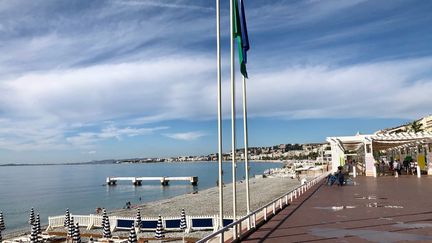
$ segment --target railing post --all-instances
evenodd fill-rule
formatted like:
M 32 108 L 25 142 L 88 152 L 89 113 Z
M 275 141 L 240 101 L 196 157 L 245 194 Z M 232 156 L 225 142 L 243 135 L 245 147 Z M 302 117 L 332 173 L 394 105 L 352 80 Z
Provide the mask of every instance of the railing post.
M 287 207 L 288 203 L 288 195 L 285 195 L 285 204 Z
M 280 209 L 282 209 L 282 202 L 283 204 L 282 198 L 279 199 Z
M 290 199 L 292 203 L 293 201 L 293 192 L 290 193 Z
M 276 212 L 275 207 L 275 202 L 273 202 L 272 205 L 273 215 L 275 215 L 275 210 Z
M 264 209 L 264 220 L 267 221 L 267 205 Z
M 248 216 L 247 221 L 247 230 L 249 231 L 251 228 L 251 216 Z
M 254 212 L 252 219 L 253 217 L 253 228 L 257 227 L 256 226 L 256 215 Z

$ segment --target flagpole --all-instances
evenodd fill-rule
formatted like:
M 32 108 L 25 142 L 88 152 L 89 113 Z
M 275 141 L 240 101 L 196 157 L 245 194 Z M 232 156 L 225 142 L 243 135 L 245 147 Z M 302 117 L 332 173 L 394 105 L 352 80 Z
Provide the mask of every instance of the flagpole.
M 217 98 L 218 106 L 218 176 L 219 198 L 219 228 L 223 228 L 223 185 L 222 154 L 222 113 L 221 90 L 221 59 L 220 36 L 220 0 L 216 0 L 216 21 L 217 43 L 217 88 L 218 94 Z M 224 234 L 221 234 L 220 238 L 220 242 L 224 242 Z
M 243 117 L 244 137 L 244 154 L 245 166 L 246 196 L 246 204 L 247 214 L 251 213 L 250 212 L 250 203 L 249 184 L 249 171 L 248 150 L 248 135 L 247 114 L 247 104 L 246 93 L 247 95 L 246 88 L 246 80 L 244 75 L 242 75 L 243 98 Z
M 230 69 L 231 75 L 231 108 L 232 130 L 232 178 L 233 200 L 232 198 L 233 204 L 233 216 L 235 222 L 236 220 L 236 180 L 236 139 L 235 116 L 235 79 L 234 48 L 234 18 L 233 14 L 234 10 L 233 0 L 230 0 L 230 28 L 231 58 L 231 71 Z M 233 239 L 237 239 L 237 230 L 235 225 L 233 228 Z

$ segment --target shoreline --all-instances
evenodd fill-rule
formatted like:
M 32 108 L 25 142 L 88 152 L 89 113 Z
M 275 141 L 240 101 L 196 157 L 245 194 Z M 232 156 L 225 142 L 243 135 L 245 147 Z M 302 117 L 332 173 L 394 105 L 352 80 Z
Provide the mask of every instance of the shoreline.
M 108 215 L 112 216 L 129 217 L 136 217 L 136 212 L 139 207 L 142 217 L 157 217 L 159 214 L 164 217 L 179 217 L 182 208 L 184 208 L 187 215 L 218 215 L 219 211 L 218 190 L 217 186 L 202 190 L 195 194 L 184 194 L 160 200 L 135 205 L 130 209 L 116 209 L 108 211 Z M 258 178 L 256 177 L 249 180 L 250 187 L 251 209 L 254 210 L 269 202 L 275 198 L 287 192 L 300 184 L 299 180 L 286 177 L 280 177 Z M 245 200 L 245 183 L 241 181 L 236 182 L 237 202 L 237 215 L 246 215 Z M 224 196 L 224 215 L 228 216 L 232 216 L 232 183 L 225 185 L 223 190 Z M 3 238 L 8 239 L 29 234 L 31 227 L 14 230 L 10 232 L 4 232 Z M 208 233 L 208 231 L 197 231 L 187 235 L 189 236 L 202 237 Z M 128 232 L 118 231 L 114 235 L 127 236 Z M 166 235 L 174 237 L 179 233 L 171 232 Z M 142 233 L 147 236 L 154 234 L 153 232 Z M 97 232 L 101 229 L 96 229 L 89 232 Z M 45 224 L 43 228 L 48 227 Z
M 208 162 L 212 162 L 216 163 L 219 161 L 211 160 L 201 160 L 197 161 L 162 161 L 164 162 L 155 161 L 139 163 L 122 162 L 120 163 L 115 162 L 105 163 L 91 163 L 87 162 L 83 163 L 52 163 L 42 164 L 38 163 L 32 164 L 27 163 L 25 164 L 16 164 L 14 163 L 0 164 L 0 167 L 17 167 L 38 166 L 71 166 L 78 165 L 82 166 L 89 165 L 113 165 L 134 164 L 142 164 L 163 163 L 191 163 Z M 281 163 L 288 162 L 285 160 L 251 160 L 248 162 L 267 163 Z M 228 161 L 223 161 L 223 163 L 231 163 L 231 161 L 226 160 Z M 244 162 L 244 160 L 237 160 L 237 162 Z

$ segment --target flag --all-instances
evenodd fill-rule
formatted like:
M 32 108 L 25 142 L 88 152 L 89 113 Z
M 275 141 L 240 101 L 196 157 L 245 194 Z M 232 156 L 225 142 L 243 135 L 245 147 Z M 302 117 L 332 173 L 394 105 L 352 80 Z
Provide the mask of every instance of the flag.
M 239 58 L 240 66 L 240 70 L 244 77 L 248 77 L 246 68 L 247 58 L 247 52 L 250 48 L 248 35 L 247 31 L 246 18 L 244 8 L 243 0 L 234 0 L 234 38 L 236 38 L 238 43 Z

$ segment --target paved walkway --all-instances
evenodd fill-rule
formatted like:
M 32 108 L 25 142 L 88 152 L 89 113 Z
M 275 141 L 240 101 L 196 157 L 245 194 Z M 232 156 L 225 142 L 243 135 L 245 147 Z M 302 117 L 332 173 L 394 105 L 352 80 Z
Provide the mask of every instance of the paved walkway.
M 424 176 L 420 178 L 405 175 L 398 178 L 387 176 L 375 178 L 371 177 L 357 177 L 354 181 L 355 185 L 348 185 L 344 187 L 320 185 L 303 196 L 296 202 L 283 210 L 247 238 L 243 242 L 386 242 L 432 242 L 432 176 Z

